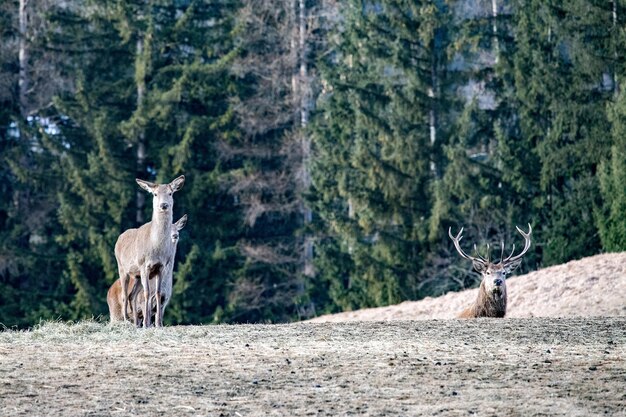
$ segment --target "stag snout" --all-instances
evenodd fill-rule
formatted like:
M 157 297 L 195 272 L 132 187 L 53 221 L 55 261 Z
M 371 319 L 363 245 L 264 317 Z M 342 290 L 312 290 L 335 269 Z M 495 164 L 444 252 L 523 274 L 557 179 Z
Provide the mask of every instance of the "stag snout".
M 161 211 L 167 211 L 169 208 L 170 207 L 168 203 L 161 203 L 159 207 L 160 207 Z
M 495 278 L 493 282 L 496 287 L 502 286 L 503 282 L 503 280 L 499 278 Z

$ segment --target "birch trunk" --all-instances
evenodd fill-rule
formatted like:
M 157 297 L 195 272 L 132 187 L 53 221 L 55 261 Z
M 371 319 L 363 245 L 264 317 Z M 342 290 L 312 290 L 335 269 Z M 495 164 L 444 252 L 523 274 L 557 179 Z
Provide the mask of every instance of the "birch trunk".
M 499 50 L 498 29 L 497 25 L 498 13 L 498 9 L 497 0 L 492 0 L 492 15 L 493 21 L 492 26 L 494 45 L 495 61 L 496 65 L 499 61 Z
M 307 17 L 305 0 L 298 0 L 298 45 L 299 77 L 298 84 L 300 124 L 302 160 L 302 187 L 304 192 L 309 188 L 311 183 L 310 166 L 310 156 L 311 148 L 310 139 L 306 132 L 309 120 L 310 104 L 310 96 L 308 74 L 307 51 Z M 312 263 L 313 253 L 313 244 L 312 239 L 309 235 L 305 235 L 304 240 L 304 274 L 308 276 L 312 276 L 314 272 Z M 302 201 L 302 210 L 303 222 L 306 226 L 312 222 L 312 210 Z
M 615 34 L 617 26 L 617 0 L 612 0 L 612 29 L 613 27 L 612 33 Z M 614 95 L 617 97 L 619 94 L 620 89 L 617 74 L 615 67 L 613 69 L 613 85 Z M 618 55 L 617 48 L 613 48 L 615 49 L 614 54 L 614 59 L 616 63 L 618 60 Z
M 145 78 L 146 64 L 146 60 L 144 56 L 144 42 L 143 35 L 139 35 L 136 45 L 136 67 L 137 111 L 142 113 L 145 101 L 146 83 Z M 144 173 L 145 169 L 146 148 L 144 127 L 142 124 L 137 137 L 136 160 L 136 169 L 139 176 Z M 136 195 L 136 220 L 137 224 L 143 224 L 145 219 L 143 214 L 145 203 L 145 192 L 138 187 Z
M 28 101 L 27 96 L 29 88 L 30 88 L 28 76 L 28 59 L 29 59 L 27 42 L 28 18 L 27 10 L 28 0 L 19 0 L 19 47 L 18 58 L 19 62 L 18 85 L 19 101 L 20 111 L 23 117 L 26 117 L 28 112 Z

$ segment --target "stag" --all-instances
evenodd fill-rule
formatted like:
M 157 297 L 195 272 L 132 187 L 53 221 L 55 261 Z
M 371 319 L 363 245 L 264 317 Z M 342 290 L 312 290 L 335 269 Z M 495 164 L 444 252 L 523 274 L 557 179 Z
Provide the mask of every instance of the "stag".
M 531 224 L 528 224 L 529 229 L 528 233 L 524 233 L 520 228 L 516 226 L 517 231 L 525 238 L 525 244 L 523 250 L 519 254 L 514 256 L 515 248 L 514 244 L 510 255 L 504 258 L 504 241 L 501 242 L 501 254 L 499 262 L 491 262 L 490 257 L 489 245 L 487 245 L 487 257 L 485 258 L 479 254 L 475 244 L 474 247 L 477 257 L 467 255 L 460 247 L 460 241 L 462 237 L 463 227 L 456 236 L 452 235 L 451 228 L 449 228 L 449 236 L 452 240 L 457 251 L 462 258 L 472 261 L 473 268 L 482 275 L 482 280 L 480 284 L 479 291 L 477 298 L 472 305 L 459 314 L 458 318 L 497 317 L 504 317 L 506 313 L 507 301 L 506 276 L 516 269 L 521 263 L 523 257 L 530 247 L 531 243 L 530 237 L 532 232 Z

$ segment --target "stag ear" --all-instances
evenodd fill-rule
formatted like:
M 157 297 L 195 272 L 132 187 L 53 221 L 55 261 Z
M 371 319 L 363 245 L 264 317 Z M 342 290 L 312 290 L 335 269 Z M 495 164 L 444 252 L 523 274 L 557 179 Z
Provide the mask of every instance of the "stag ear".
M 169 185 L 171 188 L 174 193 L 182 188 L 185 181 L 185 177 L 186 176 L 182 175 L 172 181 Z
M 522 260 L 520 259 L 515 261 L 514 261 L 506 265 L 505 265 L 504 269 L 506 274 L 510 274 L 512 272 L 520 266 Z
M 146 181 L 140 179 L 136 179 L 137 184 L 146 191 L 152 193 L 155 191 L 153 190 L 157 188 L 157 184 L 156 184 Z
M 487 268 L 487 266 L 485 263 L 474 260 L 473 261 L 473 266 L 474 268 L 477 272 L 482 274 Z
M 180 218 L 175 224 L 175 226 L 178 231 L 182 230 L 185 226 L 187 221 L 187 214 L 186 214 Z

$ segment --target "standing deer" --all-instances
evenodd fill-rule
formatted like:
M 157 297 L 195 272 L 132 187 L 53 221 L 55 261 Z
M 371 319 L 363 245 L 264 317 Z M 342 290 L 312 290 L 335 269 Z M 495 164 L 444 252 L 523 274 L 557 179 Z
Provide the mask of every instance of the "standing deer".
M 475 244 L 474 247 L 478 257 L 473 257 L 466 254 L 461 248 L 459 243 L 462 238 L 463 227 L 459 232 L 455 238 L 452 233 L 449 227 L 449 236 L 452 240 L 457 251 L 464 258 L 472 261 L 474 269 L 482 275 L 482 280 L 480 284 L 479 291 L 477 298 L 472 305 L 459 314 L 458 318 L 497 317 L 504 317 L 506 313 L 507 301 L 506 275 L 509 274 L 519 266 L 524 255 L 530 247 L 531 243 L 530 237 L 532 229 L 529 223 L 529 229 L 528 233 L 524 233 L 520 228 L 516 226 L 517 231 L 525 238 L 525 245 L 520 254 L 513 256 L 515 249 L 515 244 L 511 253 L 508 257 L 504 258 L 504 241 L 501 242 L 501 252 L 500 261 L 496 263 L 490 261 L 489 246 L 487 244 L 487 258 L 483 258 L 478 252 Z
M 119 277 L 110 287 L 107 294 L 107 301 L 109 308 L 111 322 L 124 320 L 123 316 L 122 307 L 123 303 L 121 279 Z M 143 313 L 140 305 L 144 303 L 144 296 L 139 292 L 140 286 L 140 276 L 131 276 L 129 282 L 129 286 L 134 289 L 130 292 L 129 299 L 134 319 L 134 324 L 138 326 L 140 317 L 143 320 Z M 162 306 L 162 314 L 172 296 L 173 270 L 174 263 L 172 262 L 169 268 L 164 274 L 163 282 L 161 286 L 163 295 Z M 187 215 L 185 215 L 175 223 L 171 225 L 171 238 L 174 245 L 174 257 L 179 237 L 179 232 L 186 225 Z M 154 285 L 150 285 L 150 295 L 154 300 L 156 305 L 156 298 L 154 292 Z M 155 313 L 154 306 L 151 314 Z
M 128 320 L 128 283 L 131 276 L 140 276 L 144 299 L 143 312 L 152 311 L 149 283 L 150 278 L 155 278 L 156 305 L 157 313 L 155 317 L 155 326 L 161 327 L 162 308 L 161 304 L 162 296 L 161 284 L 165 272 L 174 259 L 175 246 L 172 241 L 170 235 L 173 213 L 173 193 L 181 189 L 186 178 L 182 175 L 168 184 L 156 184 L 136 179 L 139 186 L 153 195 L 153 212 L 151 221 L 135 229 L 129 229 L 120 235 L 115 246 L 115 252 L 121 284 L 122 300 L 122 312 L 123 320 Z M 150 314 L 143 314 L 143 328 L 150 327 Z

